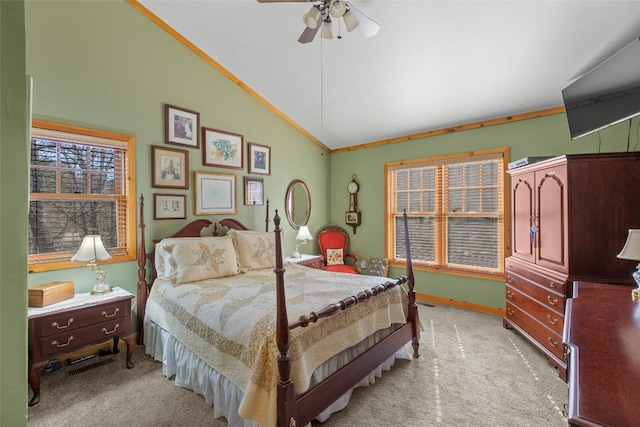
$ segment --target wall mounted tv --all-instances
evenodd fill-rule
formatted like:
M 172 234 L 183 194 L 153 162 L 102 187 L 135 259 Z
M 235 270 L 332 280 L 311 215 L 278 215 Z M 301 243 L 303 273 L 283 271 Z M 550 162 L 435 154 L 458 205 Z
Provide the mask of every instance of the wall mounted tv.
M 589 134 L 636 116 L 640 114 L 640 39 L 636 39 L 589 72 L 579 77 L 562 91 L 571 139 L 575 139 Z

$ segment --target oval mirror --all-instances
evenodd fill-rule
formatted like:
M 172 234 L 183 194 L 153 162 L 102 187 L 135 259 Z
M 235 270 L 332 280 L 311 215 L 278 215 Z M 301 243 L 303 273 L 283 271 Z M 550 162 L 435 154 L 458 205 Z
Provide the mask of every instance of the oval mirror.
M 301 180 L 294 180 L 289 185 L 286 193 L 285 204 L 285 208 L 287 219 L 291 226 L 295 229 L 299 229 L 300 226 L 307 225 L 310 217 L 311 205 L 311 199 L 309 190 L 305 182 Z

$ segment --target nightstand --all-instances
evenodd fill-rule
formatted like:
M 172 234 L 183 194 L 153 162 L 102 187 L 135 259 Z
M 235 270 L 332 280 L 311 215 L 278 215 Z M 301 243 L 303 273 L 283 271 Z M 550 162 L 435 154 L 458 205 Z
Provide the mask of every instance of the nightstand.
M 76 294 L 73 298 L 45 307 L 39 308 L 29 307 L 28 312 L 29 352 L 29 361 L 28 380 L 34 394 L 28 406 L 36 405 L 40 399 L 40 372 L 50 359 L 58 354 L 73 351 L 91 344 L 97 344 L 113 338 L 113 353 L 119 353 L 117 345 L 120 337 L 127 345 L 126 368 L 133 368 L 131 357 L 134 347 L 134 338 L 131 329 L 131 306 L 134 295 L 120 288 L 114 288 L 113 292 L 98 296 L 87 293 Z
M 301 254 L 299 258 L 286 257 L 284 262 L 289 262 L 294 263 L 308 267 L 319 269 L 323 269 L 323 261 L 321 255 L 313 255 Z

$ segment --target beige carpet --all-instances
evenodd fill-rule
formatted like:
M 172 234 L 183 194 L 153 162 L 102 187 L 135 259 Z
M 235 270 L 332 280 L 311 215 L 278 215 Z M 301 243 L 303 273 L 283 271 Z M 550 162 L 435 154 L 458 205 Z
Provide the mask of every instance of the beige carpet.
M 350 406 L 324 423 L 314 423 L 314 427 L 365 427 L 400 425 L 425 426 L 501 426 L 566 427 L 562 411 L 567 399 L 567 387 L 543 356 L 517 333 L 503 329 L 501 318 L 443 306 L 420 306 L 420 315 L 425 328 L 421 337 L 421 357 L 413 361 L 399 361 L 372 386 L 355 390 Z M 67 367 L 42 376 L 41 403 L 29 409 L 28 422 L 32 427 L 66 426 L 75 427 L 94 426 L 105 427 L 129 425 L 138 426 L 227 426 L 224 419 L 213 419 L 211 410 L 200 396 L 176 386 L 162 375 L 161 364 L 152 360 L 137 347 L 133 359 L 136 367 L 128 371 L 124 366 L 124 353 L 101 358 L 109 363 L 70 376 L 67 372 L 91 365 L 95 360 Z

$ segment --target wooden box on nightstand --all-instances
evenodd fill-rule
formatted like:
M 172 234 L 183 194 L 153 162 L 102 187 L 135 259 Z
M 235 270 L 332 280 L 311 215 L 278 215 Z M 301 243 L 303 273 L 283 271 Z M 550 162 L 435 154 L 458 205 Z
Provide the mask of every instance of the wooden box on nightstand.
M 28 291 L 28 307 L 43 307 L 62 301 L 73 298 L 75 291 L 73 281 L 56 281 L 29 288 Z

